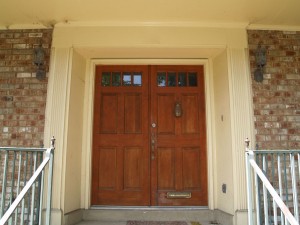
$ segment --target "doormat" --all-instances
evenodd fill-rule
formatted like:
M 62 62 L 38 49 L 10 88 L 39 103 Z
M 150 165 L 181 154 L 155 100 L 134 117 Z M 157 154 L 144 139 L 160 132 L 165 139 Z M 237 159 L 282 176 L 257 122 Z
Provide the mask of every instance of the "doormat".
M 187 222 L 183 221 L 127 221 L 127 224 L 125 225 L 188 225 Z

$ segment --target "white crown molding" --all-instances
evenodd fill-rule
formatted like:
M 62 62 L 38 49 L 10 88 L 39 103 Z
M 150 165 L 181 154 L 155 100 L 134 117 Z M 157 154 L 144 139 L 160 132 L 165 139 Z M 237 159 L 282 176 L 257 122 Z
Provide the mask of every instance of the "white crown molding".
M 0 30 L 9 30 L 26 29 L 50 29 L 54 27 L 44 25 L 42 24 L 36 23 L 38 24 L 15 24 L 4 26 L 0 26 Z
M 84 21 L 80 22 L 72 21 L 66 21 L 62 22 L 55 23 L 55 27 L 148 27 L 191 27 L 214 28 L 236 28 L 245 29 L 248 25 L 248 23 L 226 23 L 208 22 L 182 21 L 172 22 L 150 21 L 139 22 L 137 21 L 100 21 L 102 22 L 96 21 Z
M 31 24 L 13 24 L 5 26 L 0 24 L 0 30 L 5 30 L 28 29 L 51 29 L 55 27 L 59 28 L 62 27 L 176 27 L 213 28 L 223 28 L 255 30 L 270 30 L 293 31 L 300 31 L 300 25 L 281 25 L 259 24 L 254 24 L 235 22 L 226 23 L 208 22 L 183 21 L 173 22 L 149 21 L 147 22 L 129 21 L 79 21 L 65 21 L 61 22 L 58 22 L 54 24 L 37 23 Z
M 283 25 L 274 25 L 258 24 L 250 24 L 247 26 L 247 30 L 271 30 L 288 31 L 300 31 L 300 24 L 299 26 Z

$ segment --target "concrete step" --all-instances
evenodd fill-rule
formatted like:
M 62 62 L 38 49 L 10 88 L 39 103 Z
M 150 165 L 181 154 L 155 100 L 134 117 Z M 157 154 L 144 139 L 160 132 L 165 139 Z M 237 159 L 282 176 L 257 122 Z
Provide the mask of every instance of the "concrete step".
M 65 215 L 65 225 L 126 225 L 127 221 L 131 221 L 135 220 L 140 221 L 185 221 L 189 225 L 233 225 L 233 216 L 218 210 L 212 210 L 200 208 L 132 208 L 114 208 L 100 207 L 86 210 L 78 210 L 69 214 Z
M 159 209 L 135 208 L 129 209 L 95 209 L 85 210 L 83 214 L 83 220 L 86 221 L 128 221 L 132 220 L 151 221 L 210 221 L 214 221 L 214 213 L 212 210 L 204 209 L 182 209 L 184 208 L 177 209 L 171 208 L 173 209 L 166 209 L 168 208 Z

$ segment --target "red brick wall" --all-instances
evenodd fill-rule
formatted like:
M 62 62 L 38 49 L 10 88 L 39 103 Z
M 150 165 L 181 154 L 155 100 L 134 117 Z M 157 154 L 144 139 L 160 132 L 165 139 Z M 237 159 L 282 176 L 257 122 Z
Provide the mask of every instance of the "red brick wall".
M 248 30 L 248 40 L 249 46 L 253 96 L 256 137 L 256 142 L 259 149 L 300 149 L 300 32 Z M 264 69 L 264 79 L 262 83 L 254 81 L 255 61 L 255 54 L 258 44 L 267 49 L 267 63 Z
M 33 57 L 34 47 L 35 49 L 41 42 L 46 54 L 46 60 L 45 69 L 48 73 L 50 52 L 52 37 L 52 29 L 40 30 L 0 30 L 0 146 L 31 146 L 40 147 L 43 143 L 43 137 L 45 117 L 45 112 L 47 88 L 47 78 L 43 80 L 38 80 L 35 73 L 36 67 L 33 63 Z

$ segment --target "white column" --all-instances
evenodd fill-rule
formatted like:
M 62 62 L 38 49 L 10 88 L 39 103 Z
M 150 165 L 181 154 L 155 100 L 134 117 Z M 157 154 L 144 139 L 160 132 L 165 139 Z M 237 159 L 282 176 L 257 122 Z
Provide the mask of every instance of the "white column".
M 244 148 L 244 141 L 247 136 L 250 140 L 254 140 L 253 121 L 253 107 L 251 89 L 251 78 L 249 72 L 249 64 L 247 50 L 241 48 L 241 49 L 228 49 L 229 71 L 229 84 L 231 116 L 232 144 L 233 165 L 234 189 L 235 196 L 234 203 L 235 212 L 241 211 L 245 211 L 247 208 L 246 177 Z
M 51 61 L 48 84 L 47 100 L 46 111 L 44 139 L 46 147 L 51 137 L 55 136 L 56 140 L 55 145 L 53 176 L 52 199 L 52 213 L 51 224 L 61 225 L 62 221 L 62 209 L 64 197 L 65 165 L 66 143 L 66 131 L 68 118 L 69 87 L 70 73 L 69 69 L 71 48 L 53 48 L 51 54 Z

